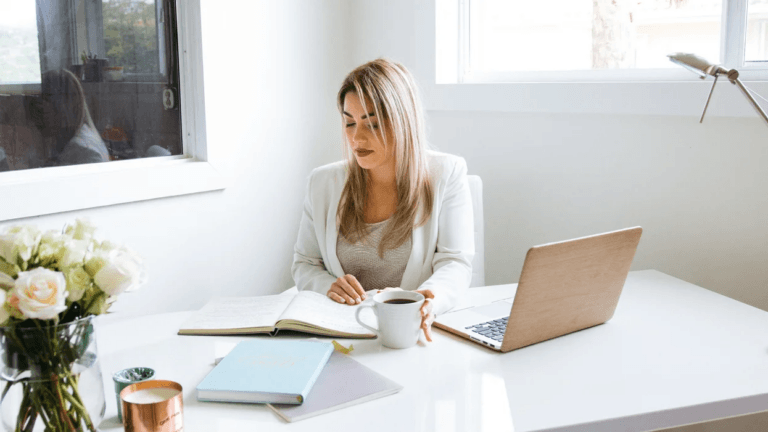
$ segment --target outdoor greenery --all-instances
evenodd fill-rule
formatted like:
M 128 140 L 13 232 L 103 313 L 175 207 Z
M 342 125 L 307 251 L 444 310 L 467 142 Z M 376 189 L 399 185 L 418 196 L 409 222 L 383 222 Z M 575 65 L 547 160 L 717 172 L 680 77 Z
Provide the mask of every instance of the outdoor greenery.
M 126 73 L 159 73 L 159 60 L 156 21 L 156 8 L 154 0 L 103 0 L 103 25 L 105 44 L 110 66 L 123 66 Z

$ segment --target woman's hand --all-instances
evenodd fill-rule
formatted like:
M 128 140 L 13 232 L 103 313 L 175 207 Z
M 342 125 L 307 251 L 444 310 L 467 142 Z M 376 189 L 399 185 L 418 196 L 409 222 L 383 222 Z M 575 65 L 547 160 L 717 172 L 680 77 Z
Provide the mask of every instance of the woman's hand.
M 434 299 L 434 295 L 431 290 L 427 289 L 414 291 L 423 295 L 425 299 L 420 309 L 420 313 L 422 318 L 421 326 L 420 326 L 424 333 L 425 337 L 428 342 L 432 342 L 431 333 L 431 326 L 435 319 L 435 315 L 432 313 L 433 307 L 432 300 Z M 383 290 L 378 290 L 377 293 L 394 290 L 403 290 L 400 288 L 386 288 Z
M 416 290 L 416 292 L 420 293 L 425 296 L 425 300 L 422 305 L 420 311 L 422 319 L 421 327 L 428 342 L 432 342 L 431 333 L 431 326 L 435 319 L 435 315 L 432 313 L 433 307 L 432 300 L 434 299 L 434 295 L 431 290 L 427 289 L 422 290 Z
M 332 285 L 327 294 L 329 298 L 339 303 L 353 305 L 358 304 L 367 298 L 366 292 L 354 276 L 350 274 L 347 274 L 338 278 Z

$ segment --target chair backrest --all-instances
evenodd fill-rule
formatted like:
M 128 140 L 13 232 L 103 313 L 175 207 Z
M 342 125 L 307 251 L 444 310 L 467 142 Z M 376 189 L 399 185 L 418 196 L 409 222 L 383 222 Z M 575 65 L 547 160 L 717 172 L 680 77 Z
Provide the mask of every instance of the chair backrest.
M 483 188 L 482 181 L 480 177 L 476 175 L 467 175 L 472 201 L 474 217 L 475 249 L 475 255 L 472 264 L 472 278 L 470 287 L 476 287 L 485 286 L 484 257 L 484 228 L 483 205 L 483 198 L 482 194 Z

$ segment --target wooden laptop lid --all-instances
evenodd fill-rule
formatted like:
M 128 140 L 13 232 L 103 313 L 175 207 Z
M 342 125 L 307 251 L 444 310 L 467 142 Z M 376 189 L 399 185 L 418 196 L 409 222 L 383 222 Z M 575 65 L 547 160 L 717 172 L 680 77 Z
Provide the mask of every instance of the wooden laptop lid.
M 613 316 L 642 233 L 641 226 L 607 233 L 533 247 L 527 252 L 501 350 L 506 352 L 573 332 L 604 323 Z

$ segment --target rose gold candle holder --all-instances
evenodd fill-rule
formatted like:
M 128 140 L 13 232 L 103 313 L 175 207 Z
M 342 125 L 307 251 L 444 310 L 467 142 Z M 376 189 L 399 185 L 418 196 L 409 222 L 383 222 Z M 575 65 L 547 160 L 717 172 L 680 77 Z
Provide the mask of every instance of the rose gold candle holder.
M 120 398 L 122 403 L 123 425 L 126 432 L 183 432 L 183 395 L 182 386 L 176 382 L 164 380 L 149 380 L 129 385 L 120 392 Z M 157 402 L 137 403 L 125 401 L 128 396 L 139 391 L 150 389 L 169 389 L 178 390 L 177 394 L 167 399 Z

